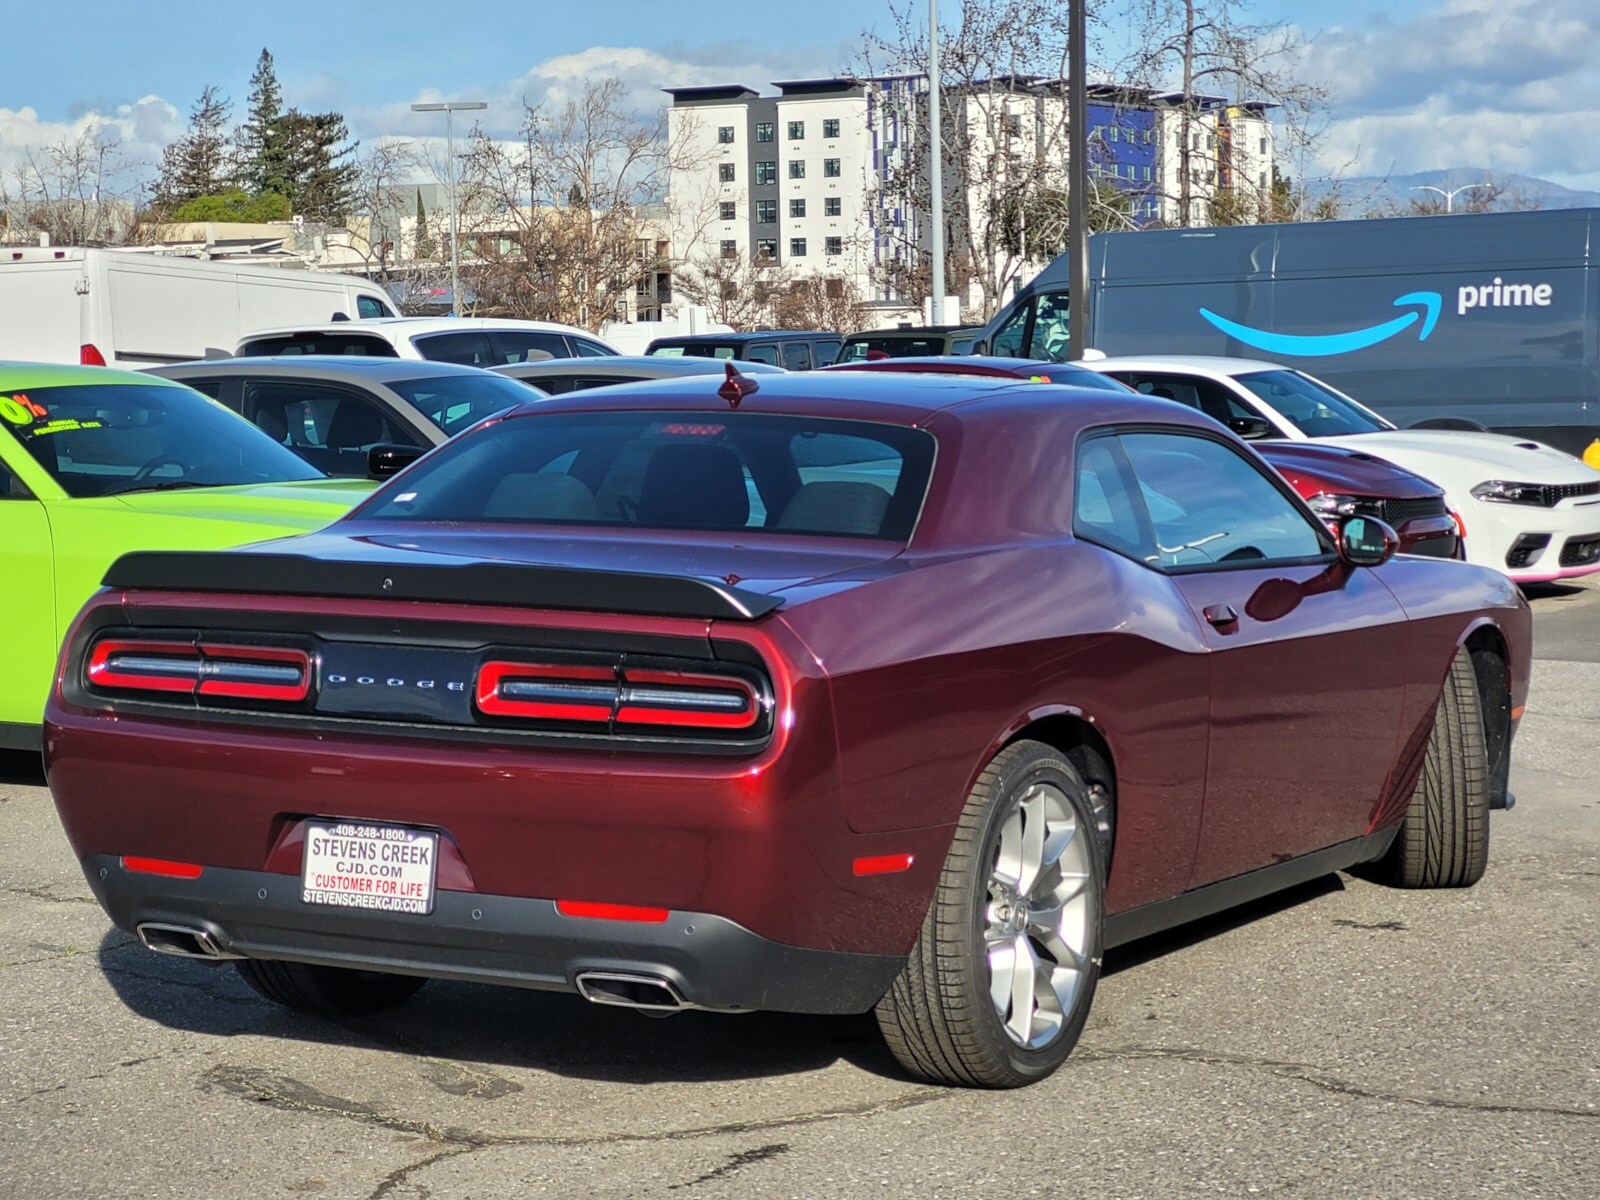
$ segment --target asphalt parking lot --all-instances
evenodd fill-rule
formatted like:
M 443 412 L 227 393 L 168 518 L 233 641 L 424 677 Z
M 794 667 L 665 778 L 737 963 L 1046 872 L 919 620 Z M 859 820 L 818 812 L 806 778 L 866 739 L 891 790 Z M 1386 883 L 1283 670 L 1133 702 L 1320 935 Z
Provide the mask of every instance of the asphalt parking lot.
M 1080 1049 L 1057 1076 L 1022 1093 L 977 1093 L 926 1087 L 899 1076 L 870 1020 L 688 1014 L 658 1022 L 560 996 L 434 982 L 398 1014 L 342 1024 L 293 1015 L 256 998 L 231 971 L 155 956 L 107 925 L 70 855 L 36 765 L 17 755 L 0 759 L 0 1197 L 390 1197 L 474 1197 L 998 1196 L 1595 1197 L 1600 1189 L 1600 587 L 1546 589 L 1535 601 L 1537 665 L 1512 777 L 1519 807 L 1494 816 L 1490 874 L 1470 892 L 1398 893 L 1345 876 L 1113 955 Z

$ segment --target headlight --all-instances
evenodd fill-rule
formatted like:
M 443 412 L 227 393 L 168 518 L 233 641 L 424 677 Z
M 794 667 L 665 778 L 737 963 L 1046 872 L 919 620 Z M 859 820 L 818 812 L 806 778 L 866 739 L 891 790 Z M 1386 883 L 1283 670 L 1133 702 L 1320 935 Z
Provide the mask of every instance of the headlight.
M 1321 493 L 1309 498 L 1307 502 L 1311 509 L 1319 515 L 1331 520 L 1353 515 L 1358 511 L 1359 501 L 1357 497 L 1341 494 Z
M 1499 480 L 1488 480 L 1471 489 L 1471 495 L 1477 499 L 1492 502 L 1547 506 L 1544 486 L 1530 483 L 1511 482 Z

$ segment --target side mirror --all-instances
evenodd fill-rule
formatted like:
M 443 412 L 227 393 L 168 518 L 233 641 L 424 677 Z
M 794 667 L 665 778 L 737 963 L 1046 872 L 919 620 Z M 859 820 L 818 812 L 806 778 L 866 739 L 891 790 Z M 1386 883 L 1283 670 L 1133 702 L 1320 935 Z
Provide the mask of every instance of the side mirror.
M 1259 417 L 1229 417 L 1226 422 L 1228 428 L 1243 440 L 1256 440 L 1268 437 L 1274 432 L 1271 422 Z
M 392 477 L 426 453 L 424 448 L 402 444 L 390 443 L 374 445 L 368 452 L 367 474 L 369 479 L 382 480 Z
M 1365 516 L 1351 516 L 1344 519 L 1338 527 L 1338 542 L 1340 557 L 1351 566 L 1374 567 L 1387 562 L 1398 551 L 1399 537 L 1390 526 L 1376 518 Z

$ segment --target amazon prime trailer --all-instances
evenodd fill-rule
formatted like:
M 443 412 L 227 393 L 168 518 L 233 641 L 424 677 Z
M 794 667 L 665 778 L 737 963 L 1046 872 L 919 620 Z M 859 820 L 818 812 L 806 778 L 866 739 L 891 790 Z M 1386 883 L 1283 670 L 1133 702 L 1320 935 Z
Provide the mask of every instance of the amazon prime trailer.
M 1089 346 L 1109 354 L 1219 355 L 1276 360 L 1319 377 L 1403 426 L 1449 418 L 1543 441 L 1578 454 L 1600 435 L 1600 209 L 1561 210 L 1107 233 L 1090 238 Z M 1069 267 L 1063 254 L 1018 294 L 985 329 L 987 352 L 1062 360 L 1077 356 L 1066 343 Z

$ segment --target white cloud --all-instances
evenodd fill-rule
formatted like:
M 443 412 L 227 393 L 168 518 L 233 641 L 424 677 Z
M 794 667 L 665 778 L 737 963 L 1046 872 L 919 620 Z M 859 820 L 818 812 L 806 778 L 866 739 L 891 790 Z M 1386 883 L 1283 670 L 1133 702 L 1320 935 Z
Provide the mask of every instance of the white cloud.
M 1323 169 L 1367 176 L 1465 166 L 1536 175 L 1574 186 L 1594 186 L 1600 179 L 1600 5 L 1591 0 L 1450 0 L 1404 22 L 1380 19 L 1352 28 L 1335 27 L 1316 35 L 1305 53 L 1302 72 L 1329 85 L 1334 94 L 1333 119 L 1320 155 Z
M 114 144 L 124 165 L 123 178 L 113 182 L 121 188 L 151 175 L 166 143 L 182 133 L 186 122 L 175 106 L 153 93 L 130 103 L 91 108 L 66 121 L 45 121 L 31 106 L 14 109 L 0 107 L 0 174 L 9 186 L 17 169 L 24 165 L 30 153 L 36 155 L 50 146 L 72 141 L 86 134 L 103 144 Z

